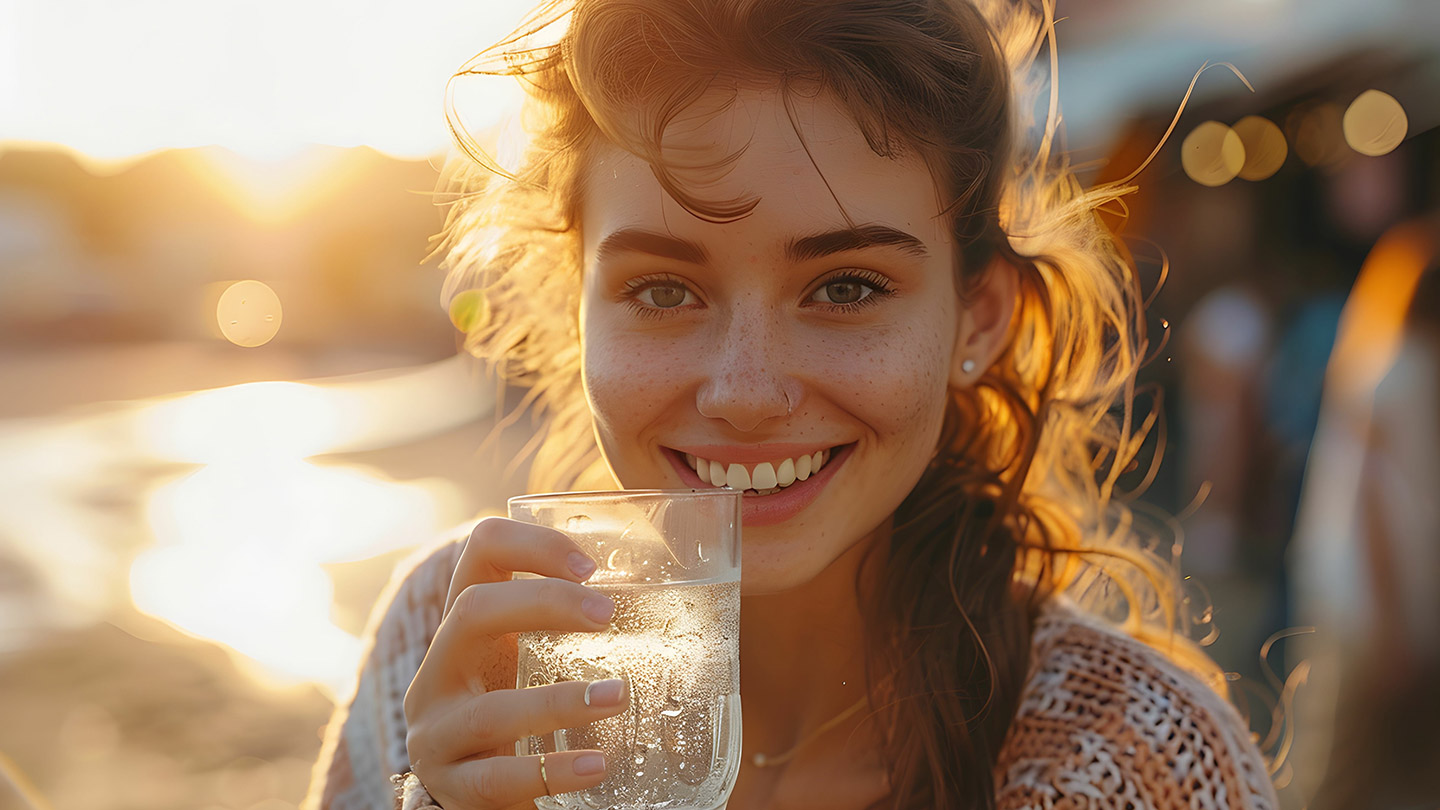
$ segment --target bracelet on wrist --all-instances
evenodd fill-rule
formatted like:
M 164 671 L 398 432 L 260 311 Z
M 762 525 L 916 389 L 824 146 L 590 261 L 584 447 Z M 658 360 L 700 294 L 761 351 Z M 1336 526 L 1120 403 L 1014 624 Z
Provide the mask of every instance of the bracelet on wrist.
M 390 776 L 390 780 L 395 787 L 395 810 L 443 810 L 429 794 L 417 776 L 412 772 Z

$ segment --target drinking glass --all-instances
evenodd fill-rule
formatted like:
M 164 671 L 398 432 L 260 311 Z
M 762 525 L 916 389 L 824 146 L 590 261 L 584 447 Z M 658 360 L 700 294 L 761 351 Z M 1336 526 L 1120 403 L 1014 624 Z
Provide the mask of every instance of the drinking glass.
M 540 810 L 713 810 L 723 807 L 736 779 L 740 762 L 741 716 L 739 690 L 740 492 L 719 489 L 564 493 L 516 497 L 508 501 L 510 518 L 562 530 L 598 563 L 586 585 L 613 598 L 617 609 L 608 629 L 598 632 L 530 632 L 519 634 L 517 689 L 569 680 L 591 681 L 618 677 L 628 683 L 630 702 L 627 712 L 592 723 L 518 741 L 518 756 L 582 749 L 599 749 L 606 754 L 608 779 L 594 788 L 535 799 Z

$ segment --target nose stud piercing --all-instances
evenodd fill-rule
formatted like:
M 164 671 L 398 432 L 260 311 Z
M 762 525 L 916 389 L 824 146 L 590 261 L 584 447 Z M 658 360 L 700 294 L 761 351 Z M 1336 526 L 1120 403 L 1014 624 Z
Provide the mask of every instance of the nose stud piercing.
M 976 362 L 972 359 L 967 359 L 962 362 L 961 367 L 962 371 L 967 374 L 971 373 L 976 369 Z

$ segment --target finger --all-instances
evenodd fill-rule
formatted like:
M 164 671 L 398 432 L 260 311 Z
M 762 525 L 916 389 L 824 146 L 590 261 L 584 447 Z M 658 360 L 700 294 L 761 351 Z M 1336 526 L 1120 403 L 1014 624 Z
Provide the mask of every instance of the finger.
M 461 592 L 438 632 L 458 634 L 472 641 L 482 641 L 509 633 L 543 631 L 592 632 L 605 629 L 614 615 L 615 603 L 610 597 L 584 585 L 547 577 L 472 585 Z
M 439 628 L 412 683 L 407 699 L 438 697 L 460 688 L 476 695 L 498 686 L 514 685 L 514 670 L 508 673 L 509 683 L 499 684 L 490 670 L 497 640 L 511 633 L 536 631 L 593 632 L 606 628 L 616 609 L 612 599 L 585 586 L 551 577 L 497 582 L 468 586 L 460 595 Z
M 412 730 L 411 754 L 448 762 L 509 746 L 526 737 L 547 734 L 558 729 L 579 727 L 620 713 L 629 705 L 628 691 L 624 680 L 612 679 L 591 682 L 575 681 L 518 689 L 500 690 L 456 701 L 448 712 L 438 713 L 433 723 Z
M 600 751 L 582 750 L 546 754 L 544 758 L 544 779 L 541 773 L 540 758 L 536 756 L 517 757 L 503 756 L 466 761 L 445 768 L 428 778 L 421 776 L 429 792 L 442 806 L 480 810 L 502 808 L 549 794 L 553 795 L 580 790 L 600 784 L 606 776 L 604 755 Z
M 514 572 L 527 572 L 577 582 L 585 580 L 595 570 L 595 562 L 562 532 L 551 528 L 492 516 L 477 523 L 467 540 L 453 575 L 446 601 L 447 612 L 464 589 L 474 584 L 509 580 Z

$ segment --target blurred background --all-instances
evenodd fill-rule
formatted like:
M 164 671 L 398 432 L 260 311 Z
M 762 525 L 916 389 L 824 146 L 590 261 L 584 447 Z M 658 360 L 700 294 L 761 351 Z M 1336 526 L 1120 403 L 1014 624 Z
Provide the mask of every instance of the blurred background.
M 430 247 L 445 214 L 432 193 L 450 146 L 441 106 L 446 78 L 467 59 L 510 30 L 529 4 L 498 0 L 180 2 L 176 0 L 0 0 L 0 775 L 0 804 L 69 810 L 286 810 L 300 804 L 328 714 L 353 677 L 367 614 L 398 560 L 523 490 L 524 472 L 509 463 L 531 426 L 496 424 L 516 401 L 460 356 Z M 1440 228 L 1440 4 L 1430 0 L 1059 1 L 1060 91 L 1071 157 L 1094 182 L 1126 178 L 1165 139 L 1115 225 L 1155 292 L 1146 405 L 1165 412 L 1164 462 L 1140 503 L 1182 519 L 1185 573 L 1211 594 L 1213 645 L 1276 768 L 1285 807 L 1440 808 L 1440 664 L 1440 286 L 1434 279 Z M 493 126 L 509 99 L 502 90 L 461 86 L 458 102 L 473 130 Z M 1197 69 L 1220 61 L 1234 65 L 1205 70 L 1168 140 L 1165 133 Z

